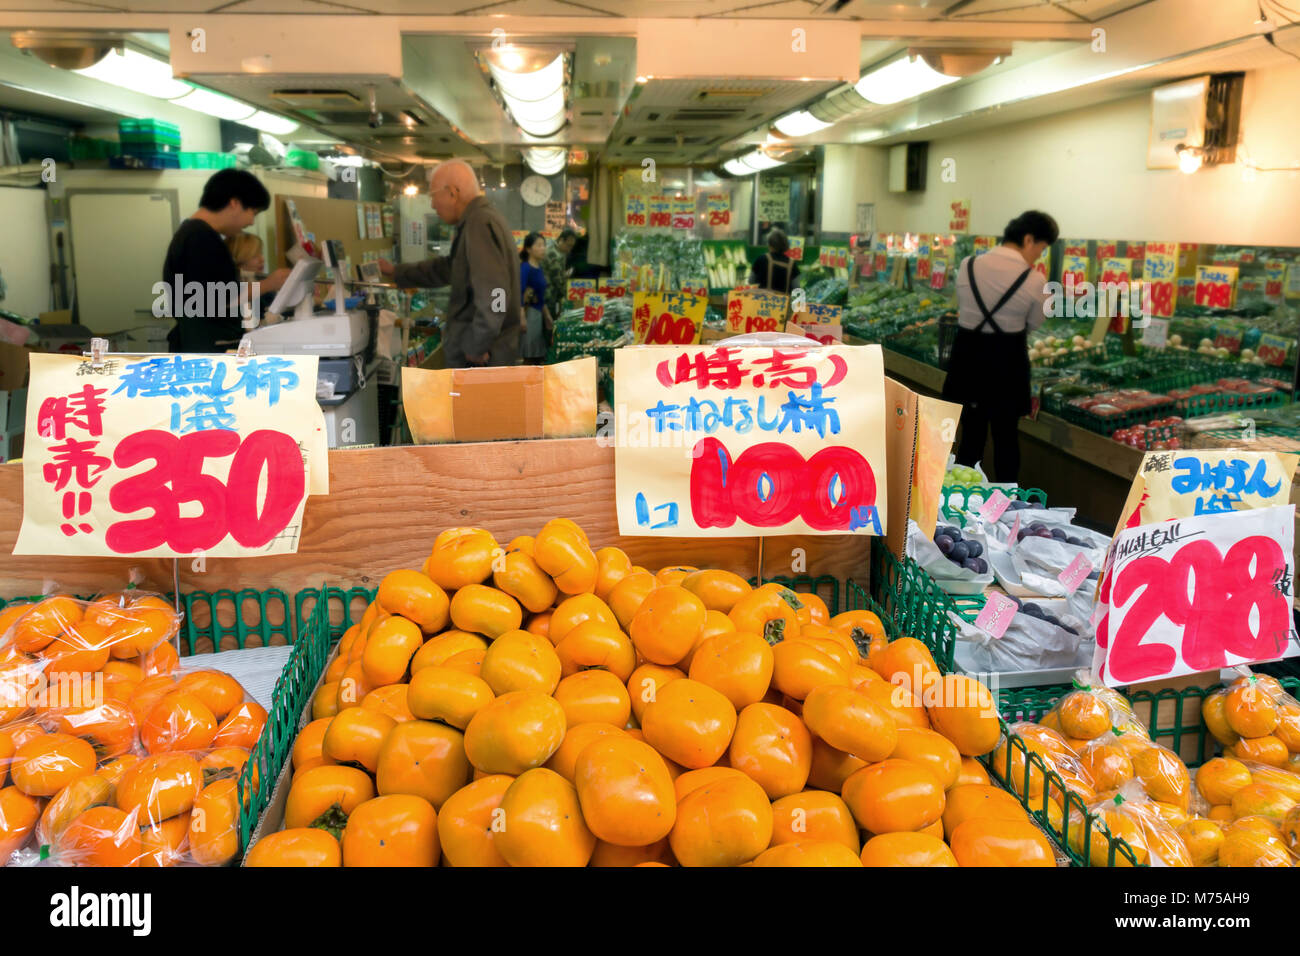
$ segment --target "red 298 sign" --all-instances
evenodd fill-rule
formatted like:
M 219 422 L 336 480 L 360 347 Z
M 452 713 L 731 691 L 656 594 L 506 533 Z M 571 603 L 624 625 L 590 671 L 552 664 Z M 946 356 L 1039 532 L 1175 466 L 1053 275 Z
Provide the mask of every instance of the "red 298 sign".
M 178 436 L 164 430 L 148 430 L 129 435 L 115 448 L 114 463 L 122 469 L 152 460 L 152 468 L 121 480 L 109 490 L 109 504 L 119 514 L 151 509 L 150 517 L 117 521 L 106 530 L 106 543 L 111 550 L 127 555 L 166 546 L 184 554 L 213 548 L 229 535 L 244 548 L 264 547 L 282 532 L 295 514 L 306 490 L 302 454 L 296 441 L 285 433 L 258 429 L 242 439 L 236 431 L 218 429 Z M 206 460 L 233 457 L 225 482 L 203 471 Z M 181 505 L 197 501 L 201 512 L 191 517 L 181 517 Z M 265 497 L 259 512 L 258 491 L 265 474 Z

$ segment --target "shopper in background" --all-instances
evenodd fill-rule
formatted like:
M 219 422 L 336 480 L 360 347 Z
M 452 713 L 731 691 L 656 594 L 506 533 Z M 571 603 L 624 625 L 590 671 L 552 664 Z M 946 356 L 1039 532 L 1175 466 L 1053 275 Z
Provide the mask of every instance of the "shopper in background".
M 252 224 L 256 214 L 270 207 L 270 195 L 255 175 L 243 170 L 228 169 L 216 172 L 206 183 L 200 201 L 200 208 L 178 228 L 169 245 L 163 265 L 162 281 L 172 293 L 168 296 L 177 325 L 168 334 L 169 349 L 174 352 L 208 353 L 221 351 L 238 344 L 243 332 L 239 295 L 229 296 L 229 290 L 238 288 L 241 272 L 226 243 Z M 262 293 L 278 291 L 290 273 L 288 269 L 279 269 L 261 281 Z M 201 296 L 190 296 L 185 292 L 196 282 L 203 291 Z
M 996 482 L 1017 482 L 1020 462 L 1018 419 L 1030 412 L 1030 368 L 1026 332 L 1043 324 L 1048 297 L 1045 279 L 1032 268 L 1044 252 L 1060 235 L 1056 220 L 1041 211 L 1026 211 L 1011 221 L 1004 231 L 1000 246 L 979 257 L 967 256 L 959 266 L 957 276 L 958 328 L 942 398 L 964 405 L 956 463 L 969 467 L 982 459 L 987 432 L 992 428 L 994 476 Z
M 399 286 L 433 288 L 450 285 L 451 290 L 442 343 L 448 367 L 517 365 L 519 350 L 521 305 L 518 262 L 513 236 L 500 212 L 484 197 L 473 169 L 462 160 L 449 160 L 436 166 L 430 181 L 430 202 L 441 220 L 457 227 L 449 256 L 435 256 L 422 262 L 394 265 L 383 258 L 378 261 L 383 274 L 394 278 Z
M 798 266 L 788 258 L 789 243 L 786 234 L 779 229 L 773 228 L 768 235 L 767 242 L 769 251 L 753 263 L 749 284 L 788 295 L 795 288 L 799 272 Z
M 526 364 L 543 364 L 548 348 L 548 331 L 554 319 L 548 305 L 548 277 L 543 267 L 548 255 L 546 239 L 536 232 L 529 232 L 525 238 L 521 252 L 520 283 L 523 299 L 523 323 L 522 354 Z
M 257 282 L 260 290 L 266 279 L 262 239 L 254 234 L 242 232 L 226 240 L 226 244 L 239 270 L 241 282 Z M 262 291 L 259 297 L 259 316 L 264 315 L 275 297 L 275 291 Z
M 567 280 L 570 274 L 569 257 L 577 243 L 577 232 L 571 228 L 566 227 L 561 232 L 554 244 L 547 252 L 542 265 L 547 285 L 547 305 L 553 318 L 563 310 L 566 299 L 567 287 Z

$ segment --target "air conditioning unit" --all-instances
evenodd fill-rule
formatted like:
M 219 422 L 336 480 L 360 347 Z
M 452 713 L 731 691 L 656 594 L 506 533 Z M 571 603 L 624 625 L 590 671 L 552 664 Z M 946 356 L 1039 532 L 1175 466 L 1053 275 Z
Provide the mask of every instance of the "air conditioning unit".
M 1202 165 L 1235 162 L 1239 131 L 1244 72 L 1200 76 L 1152 90 L 1152 111 L 1147 166 L 1152 169 L 1170 169 L 1179 167 L 1178 146 L 1203 148 Z
M 928 142 L 901 144 L 891 147 L 889 153 L 889 178 L 888 187 L 890 192 L 900 192 L 923 191 L 926 185 L 926 169 L 928 153 Z

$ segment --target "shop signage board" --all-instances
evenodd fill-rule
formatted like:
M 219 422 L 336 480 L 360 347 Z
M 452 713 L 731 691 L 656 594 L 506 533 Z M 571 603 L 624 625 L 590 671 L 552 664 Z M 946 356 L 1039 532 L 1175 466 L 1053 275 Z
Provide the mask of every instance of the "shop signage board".
M 966 233 L 970 227 L 971 203 L 969 199 L 960 199 L 950 202 L 950 220 L 948 224 L 948 230 L 953 233 Z
M 766 290 L 754 290 L 738 291 L 734 290 L 727 295 L 726 314 L 728 330 L 731 334 L 744 334 L 756 332 L 775 332 L 784 328 L 789 306 L 788 296 Z
M 706 224 L 711 227 L 729 226 L 731 221 L 731 198 L 729 193 L 719 193 L 717 194 L 707 194 L 705 202 Z
M 823 303 L 805 302 L 803 308 L 795 313 L 792 320 L 802 326 L 827 325 L 833 325 L 840 324 L 843 310 L 842 306 Z
M 624 349 L 615 352 L 615 406 L 621 410 L 616 443 L 616 501 L 621 535 L 750 536 L 793 534 L 884 534 L 887 509 L 883 354 L 879 346 L 814 346 L 732 348 L 727 345 Z
M 674 230 L 689 231 L 694 230 L 696 219 L 696 202 L 694 197 L 679 197 L 673 199 L 671 207 L 672 211 L 671 225 Z
M 1150 242 L 1145 244 L 1145 257 L 1143 261 L 1143 279 L 1146 296 L 1144 306 L 1147 316 L 1172 317 L 1176 303 L 1177 252 L 1176 243 Z
M 545 222 L 546 230 L 558 235 L 566 226 L 566 203 L 562 200 L 555 200 L 546 202 L 545 209 Z
M 648 218 L 647 223 L 650 228 L 672 228 L 672 205 L 673 201 L 669 196 L 650 196 L 647 202 Z
M 633 294 L 633 330 L 637 344 L 665 345 L 674 344 L 686 345 L 700 342 L 708 298 L 681 292 L 662 292 L 654 293 L 638 291 Z
M 1235 291 L 1238 273 L 1238 267 L 1228 266 L 1213 265 L 1197 267 L 1194 303 L 1199 306 L 1230 308 L 1235 304 Z
M 625 197 L 625 212 L 624 227 L 629 228 L 639 228 L 648 226 L 648 205 L 644 196 L 636 194 L 630 194 Z
M 134 557 L 242 557 L 296 552 L 307 494 L 321 490 L 310 471 L 324 468 L 324 420 L 316 401 L 316 356 L 171 355 L 91 358 L 40 353 L 31 355 L 23 470 L 24 515 L 14 554 Z
M 597 291 L 597 279 L 572 279 L 567 281 L 566 296 L 568 301 L 579 305 L 583 303 L 585 294 Z
M 760 222 L 784 222 L 789 218 L 790 204 L 790 178 L 786 176 L 774 176 L 763 172 L 759 177 L 759 199 L 758 218 Z

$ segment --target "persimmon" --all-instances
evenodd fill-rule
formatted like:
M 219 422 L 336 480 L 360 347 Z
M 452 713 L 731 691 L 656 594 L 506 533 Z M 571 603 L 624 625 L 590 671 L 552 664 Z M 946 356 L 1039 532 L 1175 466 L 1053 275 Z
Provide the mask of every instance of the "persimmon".
M 500 634 L 485 651 L 479 674 L 497 697 L 512 691 L 526 691 L 552 695 L 562 676 L 562 662 L 550 640 L 519 629 L 513 629 Z
M 159 868 L 177 866 L 183 863 L 189 846 L 190 830 L 193 819 L 192 813 L 188 812 L 157 823 L 147 823 L 140 827 L 141 854 L 139 866 L 145 868 Z
M 736 726 L 737 716 L 734 706 L 724 695 L 702 683 L 687 678 L 670 682 L 659 690 L 654 700 L 644 710 L 642 726 L 646 741 L 663 755 L 688 769 L 697 769 L 713 765 L 726 751 Z
M 481 634 L 490 639 L 495 639 L 506 632 L 520 629 L 524 614 L 518 602 L 508 594 L 496 588 L 472 583 L 457 590 L 451 599 L 450 607 L 451 621 L 456 628 L 467 632 Z
M 577 790 L 574 785 L 553 771 L 538 767 L 521 773 L 505 791 L 499 806 L 506 825 L 494 835 L 494 842 L 503 859 L 511 866 L 543 867 L 548 866 L 585 867 L 593 854 L 596 839 L 584 820 Z
M 819 842 L 810 840 L 773 846 L 759 854 L 751 864 L 755 867 L 859 867 L 863 865 L 855 852 L 851 851 L 842 844 L 835 842 Z
M 387 715 L 398 723 L 406 722 L 415 719 L 408 706 L 409 684 L 399 683 L 374 688 L 361 700 L 361 709 L 370 710 Z
M 337 837 L 351 812 L 359 805 L 375 796 L 374 785 L 369 775 L 356 767 L 327 765 L 304 769 L 293 778 L 285 804 L 284 823 L 287 829 L 303 827 L 321 827 L 329 830 Z
M 738 711 L 763 699 L 771 684 L 774 666 L 774 659 L 771 647 L 757 634 L 735 631 L 706 639 L 696 648 L 691 660 L 689 674 L 690 678 L 712 687 L 727 697 Z
M 753 860 L 770 845 L 773 829 L 773 813 L 771 804 L 762 788 L 744 774 L 732 773 L 723 775 L 692 789 L 679 799 L 676 818 L 669 839 L 674 857 L 684 866 L 736 866 Z
M 595 550 L 597 562 L 597 576 L 594 588 L 596 596 L 604 600 L 618 583 L 631 572 L 633 566 L 630 559 L 625 552 L 616 547 L 606 547 Z
M 678 668 L 646 663 L 636 668 L 628 678 L 627 685 L 632 713 L 636 720 L 640 723 L 646 706 L 657 697 L 659 690 L 670 681 L 685 678 L 686 674 Z
M 503 773 L 518 775 L 529 769 L 539 767 L 547 761 L 562 742 L 567 726 L 564 708 L 554 698 L 534 692 L 515 691 L 496 698 L 477 712 L 465 729 L 464 744 L 467 756 L 474 767 L 486 773 Z
M 245 867 L 341 867 L 341 848 L 337 839 L 327 831 L 312 826 L 287 829 L 266 835 L 249 849 L 244 861 Z
M 932 835 L 914 832 L 902 831 L 876 835 L 862 847 L 860 856 L 861 864 L 866 867 L 955 867 L 959 865 L 953 853 L 942 840 Z
M 885 645 L 877 655 L 870 659 L 870 666 L 888 682 L 900 685 L 920 695 L 929 682 L 938 678 L 939 670 L 928 647 L 918 639 L 909 637 L 899 637 Z
M 84 866 L 113 867 L 138 867 L 143 852 L 138 823 L 135 817 L 111 806 L 95 806 L 85 811 L 70 822 L 51 847 L 51 855 L 62 863 Z
M 727 615 L 741 598 L 752 592 L 753 588 L 746 580 L 733 572 L 712 569 L 692 572 L 680 581 L 682 587 L 696 595 L 708 610 L 715 610 Z
M 773 587 L 764 586 L 740 597 L 729 611 L 729 616 L 738 630 L 760 634 L 770 645 L 793 639 L 799 636 L 799 623 L 797 612 L 802 605 L 797 595 L 790 589 L 777 585 Z
M 41 814 L 36 835 L 41 844 L 50 845 L 76 817 L 91 807 L 112 804 L 113 786 L 106 778 L 95 774 L 77 778 L 61 789 L 46 805 Z
M 618 726 L 626 726 L 631 712 L 631 700 L 627 689 L 614 673 L 600 669 L 579 671 L 562 679 L 554 691 L 554 699 L 563 709 L 567 725 L 574 725 L 594 721 L 606 722 Z
M 1069 693 L 1058 702 L 1057 709 L 1062 733 L 1067 736 L 1085 740 L 1095 739 L 1111 729 L 1112 719 L 1109 708 L 1100 698 L 1085 690 L 1077 690 Z
M 898 727 L 892 716 L 865 695 L 841 685 L 825 684 L 811 691 L 804 702 L 803 719 L 811 731 L 832 747 L 869 762 L 885 760 L 892 754 L 898 742 Z
M 425 634 L 434 634 L 446 627 L 449 619 L 449 599 L 444 589 L 422 572 L 409 569 L 400 569 L 391 572 L 382 579 L 376 594 L 376 601 L 389 615 L 398 615 L 413 623 Z
M 182 753 L 166 753 L 147 757 L 128 767 L 118 782 L 115 797 L 117 807 L 128 814 L 135 810 L 140 825 L 160 822 L 191 810 L 200 793 L 203 777 L 202 769 L 192 756 Z
M 342 711 L 334 717 L 323 738 L 323 753 L 340 764 L 358 764 L 373 774 L 377 766 L 379 752 L 386 736 L 398 723 L 392 718 L 380 712 L 356 707 Z
M 453 656 L 462 652 L 475 650 L 485 652 L 489 643 L 480 635 L 453 629 L 426 640 L 411 659 L 410 670 L 412 677 L 426 666 L 442 666 Z
M 1266 687 L 1260 686 L 1255 680 L 1247 679 L 1236 682 L 1229 688 L 1224 703 L 1224 716 L 1232 732 L 1244 738 L 1256 738 L 1270 735 L 1279 724 L 1281 716 L 1276 703 Z
M 577 526 L 562 519 L 553 519 L 544 526 L 534 540 L 534 558 L 539 566 L 554 579 L 556 585 L 561 592 L 571 595 L 594 591 L 598 576 L 598 561 L 585 536 Z
M 1227 750 L 1235 757 L 1246 762 L 1263 764 L 1279 768 L 1287 766 L 1289 755 L 1285 744 L 1275 735 L 1269 734 L 1253 738 L 1241 737 Z
M 554 647 L 562 666 L 562 674 L 566 677 L 588 668 L 603 668 L 616 676 L 621 682 L 626 683 L 637 664 L 637 654 L 630 638 L 615 625 L 588 619 L 569 630 Z
M 811 641 L 803 641 L 796 638 L 786 638 L 773 646 L 773 663 L 772 686 L 791 698 L 802 701 L 817 688 L 832 685 L 849 687 L 849 671 L 835 655 Z
M 1190 795 L 1190 777 L 1186 765 L 1176 754 L 1158 745 L 1153 744 L 1130 756 L 1134 774 L 1151 799 L 1172 804 L 1187 811 Z M 1094 779 L 1093 784 L 1100 789 L 1100 785 Z
M 699 570 L 696 566 L 678 565 L 664 567 L 655 572 L 656 579 L 660 586 L 671 585 L 679 585 L 688 577 Z
M 28 795 L 13 785 L 0 790 L 0 862 L 7 862 L 12 853 L 24 846 L 36 828 L 41 812 L 41 799 Z
M 1239 739 L 1239 735 L 1234 731 L 1227 720 L 1225 707 L 1227 696 L 1226 692 L 1222 689 L 1207 696 L 1204 700 L 1202 706 L 1202 718 L 1207 728 L 1219 743 L 1225 747 L 1230 747 Z
M 636 847 L 620 846 L 602 841 L 598 839 L 595 845 L 589 866 L 596 867 L 670 866 L 675 863 L 668 840 L 666 837 L 649 845 Z
M 405 794 L 394 794 L 372 798 L 358 805 L 349 816 L 340 841 L 344 867 L 432 867 L 438 864 L 440 855 L 435 808 L 425 799 Z
M 698 597 L 684 588 L 676 585 L 663 585 L 651 592 L 632 619 L 628 633 L 638 653 L 649 662 L 666 666 L 675 665 L 692 649 L 705 621 L 707 609 Z
M 65 733 L 53 733 L 34 737 L 16 747 L 9 770 L 14 785 L 25 794 L 36 797 L 51 797 L 78 778 L 93 773 L 96 765 L 96 753 L 89 742 Z
M 385 738 L 380 749 L 375 774 L 376 791 L 379 795 L 394 794 L 407 794 L 425 799 L 438 810 L 451 795 L 470 781 L 471 767 L 465 752 L 463 733 L 455 728 L 428 721 L 413 720 L 396 725 Z
M 82 738 L 90 742 L 95 749 L 97 758 L 102 761 L 125 754 L 133 747 L 136 729 L 135 721 L 129 707 L 120 701 L 107 700 L 98 706 L 66 709 L 60 712 L 57 722 L 57 729 L 62 733 Z
M 645 846 L 667 837 L 676 818 L 676 801 L 673 783 L 663 757 L 649 745 L 620 734 L 601 735 L 581 750 L 574 765 L 573 781 L 586 824 L 598 839 L 620 846 Z
M 976 758 L 964 756 L 961 759 L 961 767 L 956 785 L 980 784 L 987 785 L 992 782 L 984 766 Z
M 504 818 L 499 809 L 504 794 L 515 778 L 503 773 L 479 778 L 459 789 L 446 800 L 438 812 L 437 825 L 442 855 L 448 865 L 455 867 L 503 867 L 508 865 L 496 846 L 495 837 L 504 827 Z
M 629 736 L 625 730 L 610 723 L 599 721 L 591 721 L 568 726 L 563 741 L 544 766 L 558 773 L 570 782 L 574 782 L 574 774 L 578 756 L 588 745 L 603 736 Z
M 645 600 L 659 585 L 654 576 L 645 571 L 639 572 L 633 571 L 626 576 L 612 589 L 607 597 L 608 606 L 615 616 L 620 627 L 626 631 Z
M 997 745 L 1001 735 L 1001 728 L 995 703 L 991 693 L 982 683 L 964 675 L 948 674 L 935 681 L 932 688 L 937 695 L 935 701 L 927 706 L 928 715 L 934 729 L 953 742 L 961 754 L 967 756 L 980 756 L 991 752 Z
M 481 584 L 491 576 L 498 547 L 492 535 L 483 529 L 465 528 L 454 528 L 440 533 L 422 571 L 436 584 L 446 592 L 452 591 L 471 585 Z
M 1219 853 L 1225 839 L 1222 827 L 1212 820 L 1197 818 L 1189 820 L 1178 828 L 1177 832 L 1187 849 L 1194 867 L 1207 867 L 1217 865 Z
M 422 669 L 411 677 L 407 695 L 407 706 L 415 717 L 424 720 L 441 721 L 464 731 L 474 716 L 495 697 L 490 686 L 481 678 L 450 667 L 433 665 Z
M 201 792 L 190 815 L 189 838 L 189 852 L 194 861 L 204 866 L 221 866 L 234 859 L 240 848 L 238 827 L 239 812 L 237 780 L 228 778 L 208 784 Z
M 249 700 L 242 703 L 221 722 L 212 741 L 213 747 L 239 747 L 250 751 L 256 744 L 261 735 L 267 719 L 267 714 L 264 708 L 255 701 Z
M 1005 790 L 991 785 L 975 784 L 960 784 L 948 790 L 945 795 L 945 804 L 942 815 L 943 832 L 949 840 L 956 828 L 969 819 L 984 818 L 1019 821 L 1028 819 L 1026 812 L 1017 798 Z
M 563 598 L 552 612 L 547 636 L 556 646 L 575 628 L 582 624 L 590 622 L 600 623 L 616 629 L 622 628 L 617 617 L 605 601 L 593 593 L 583 593 Z
M 939 780 L 930 769 L 904 760 L 888 759 L 858 770 L 845 781 L 841 795 L 861 827 L 877 835 L 900 831 L 917 831 L 941 819 L 944 807 L 944 792 Z
M 181 677 L 177 683 L 177 689 L 188 693 L 199 699 L 211 712 L 218 721 L 223 720 L 245 700 L 244 688 L 230 675 L 221 671 L 206 669 L 188 672 Z
M 25 653 L 33 653 L 41 650 L 82 620 L 84 613 L 82 606 L 72 597 L 64 595 L 55 595 L 27 607 L 25 612 L 16 614 L 11 626 L 13 647 Z
M 867 765 L 866 761 L 833 747 L 814 734 L 812 740 L 812 757 L 808 781 L 810 786 L 836 794 L 840 792 L 844 781 L 855 771 Z
M 739 712 L 728 753 L 728 764 L 748 776 L 761 786 L 771 801 L 802 791 L 807 782 L 812 760 L 812 736 L 799 717 L 783 707 L 762 703 L 752 703 Z
M 959 865 L 965 867 L 981 866 L 1052 867 L 1056 866 L 1055 855 L 1051 845 L 1039 829 L 1027 819 L 1020 821 L 981 817 L 975 817 L 965 821 L 955 829 L 950 838 L 951 850 Z
M 935 731 L 910 728 L 899 728 L 897 732 L 897 744 L 889 756 L 894 759 L 901 759 L 926 767 L 935 773 L 945 791 L 956 785 L 961 771 L 961 756 L 951 741 Z
M 808 841 L 841 843 L 856 854 L 861 850 L 858 827 L 847 805 L 838 794 L 816 790 L 806 790 L 779 798 L 772 803 L 773 821 L 772 845 Z
M 424 643 L 421 628 L 414 622 L 398 615 L 390 615 L 374 624 L 367 639 L 361 659 L 363 672 L 368 683 L 373 687 L 395 684 L 405 677 L 412 658 Z

